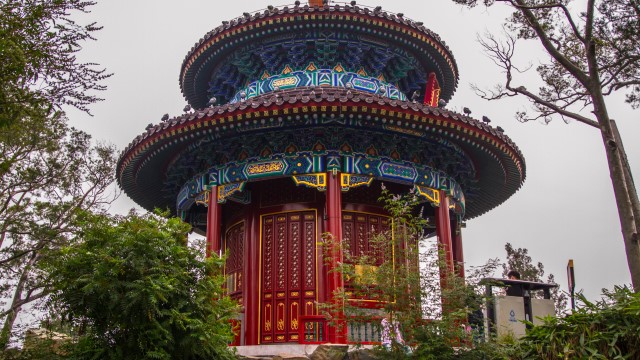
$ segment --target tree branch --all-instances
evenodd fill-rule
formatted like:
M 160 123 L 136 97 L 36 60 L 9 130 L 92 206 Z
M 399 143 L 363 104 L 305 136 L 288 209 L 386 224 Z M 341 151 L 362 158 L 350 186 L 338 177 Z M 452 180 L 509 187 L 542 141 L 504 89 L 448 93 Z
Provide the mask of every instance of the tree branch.
M 559 114 L 596 128 L 600 129 L 599 123 L 595 121 L 565 109 L 532 93 L 527 90 L 522 86 L 515 88 L 509 86 L 505 87 L 512 92 L 524 95 L 537 104 L 547 107 L 555 112 Z
M 543 46 L 551 56 L 569 72 L 582 84 L 586 87 L 590 79 L 587 74 L 584 73 L 580 67 L 567 58 L 553 45 L 542 26 L 531 10 L 527 8 L 523 0 L 512 0 L 512 4 L 520 6 L 518 8 L 527 20 L 529 25 L 539 38 Z
M 516 4 L 512 2 L 513 6 L 519 9 L 525 9 L 534 10 L 539 9 L 560 8 L 564 11 L 565 17 L 569 23 L 572 29 L 574 34 L 581 42 L 585 43 L 585 39 L 579 31 L 567 7 L 563 4 L 557 3 L 553 4 L 535 5 L 522 5 Z

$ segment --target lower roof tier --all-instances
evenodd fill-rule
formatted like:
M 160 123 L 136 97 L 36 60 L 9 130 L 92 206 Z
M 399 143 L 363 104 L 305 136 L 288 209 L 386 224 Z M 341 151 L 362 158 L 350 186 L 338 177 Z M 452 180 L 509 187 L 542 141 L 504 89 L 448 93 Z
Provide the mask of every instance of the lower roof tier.
M 284 171 L 265 174 L 267 176 L 299 175 L 333 170 L 382 180 L 448 190 L 466 205 L 465 218 L 475 217 L 499 205 L 516 192 L 525 179 L 525 164 L 523 156 L 513 142 L 500 131 L 474 119 L 442 109 L 343 88 L 321 88 L 315 87 L 280 91 L 221 106 L 216 106 L 185 114 L 148 128 L 147 132 L 137 137 L 122 154 L 117 167 L 117 178 L 120 185 L 131 198 L 145 208 L 169 208 L 176 212 L 187 191 L 192 199 L 199 192 L 190 190 L 191 184 L 198 183 L 202 187 L 252 181 L 248 168 L 278 162 Z M 398 176 L 388 176 L 399 170 Z

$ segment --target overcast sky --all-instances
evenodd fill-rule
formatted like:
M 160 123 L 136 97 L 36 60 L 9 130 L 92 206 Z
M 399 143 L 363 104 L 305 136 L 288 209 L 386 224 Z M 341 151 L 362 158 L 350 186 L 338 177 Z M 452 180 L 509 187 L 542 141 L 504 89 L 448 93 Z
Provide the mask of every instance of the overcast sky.
M 520 148 L 526 160 L 528 177 L 521 190 L 499 207 L 478 218 L 469 220 L 463 232 L 464 254 L 467 265 L 478 265 L 493 257 L 504 257 L 504 244 L 509 241 L 516 247 L 527 247 L 534 260 L 543 262 L 547 271 L 555 274 L 557 282 L 566 290 L 566 266 L 568 259 L 574 258 L 577 287 L 592 298 L 600 295 L 600 289 L 630 282 L 617 213 L 600 134 L 593 128 L 577 123 L 566 124 L 559 119 L 548 125 L 532 122 L 523 125 L 514 119 L 515 112 L 526 108 L 526 102 L 516 99 L 488 102 L 481 99 L 470 89 L 470 83 L 486 89 L 502 81 L 503 75 L 481 51 L 476 36 L 487 31 L 498 33 L 507 14 L 502 4 L 488 9 L 480 7 L 471 10 L 455 5 L 451 0 L 371 0 L 365 5 L 380 6 L 391 12 L 400 12 L 438 33 L 451 49 L 460 70 L 460 84 L 447 108 L 459 111 L 465 106 L 470 108 L 474 117 L 489 116 L 494 126 L 501 126 Z M 120 151 L 150 123 L 158 123 L 163 114 L 179 115 L 186 103 L 179 89 L 178 77 L 181 64 L 186 54 L 199 38 L 225 20 L 272 5 L 285 4 L 263 0 L 224 1 L 214 0 L 153 1 L 149 0 L 111 0 L 99 2 L 83 20 L 94 20 L 105 28 L 97 34 L 98 41 L 86 45 L 81 57 L 100 64 L 115 74 L 106 83 L 110 89 L 102 94 L 106 101 L 92 106 L 93 118 L 73 110 L 69 113 L 72 123 L 93 135 L 96 140 L 113 143 Z M 634 111 L 618 96 L 608 101 L 610 116 L 618 121 L 635 179 L 640 179 L 640 152 L 638 110 Z M 535 42 L 518 44 L 518 55 L 521 65 L 535 65 L 546 58 Z M 532 70 L 517 81 L 530 89 L 536 89 L 537 74 Z M 123 212 L 135 205 L 124 193 L 112 211 Z M 588 108 L 583 115 L 590 116 Z

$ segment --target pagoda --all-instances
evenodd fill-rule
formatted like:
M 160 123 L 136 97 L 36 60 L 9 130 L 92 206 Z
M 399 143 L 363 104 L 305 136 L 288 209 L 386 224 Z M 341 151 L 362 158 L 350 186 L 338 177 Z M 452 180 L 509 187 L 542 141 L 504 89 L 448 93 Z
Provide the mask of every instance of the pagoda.
M 345 287 L 343 277 L 330 270 L 343 260 L 341 252 L 323 253 L 321 233 L 330 232 L 337 241 L 348 242 L 356 256 L 371 252 L 370 236 L 390 228 L 390 218 L 378 201 L 382 184 L 396 192 L 416 192 L 426 204 L 424 216 L 434 220 L 431 235 L 436 235 L 450 269 L 463 262 L 462 221 L 482 215 L 505 201 L 519 189 L 525 178 L 525 162 L 520 150 L 498 127 L 446 109 L 460 79 L 453 54 L 437 34 L 403 15 L 356 4 L 330 4 L 317 0 L 246 13 L 219 26 L 203 36 L 186 55 L 179 73 L 179 84 L 188 104 L 183 114 L 165 118 L 135 138 L 123 152 L 117 166 L 117 181 L 126 194 L 145 209 L 167 208 L 193 226 L 196 232 L 206 235 L 208 255 L 226 254 L 227 292 L 242 305 L 235 345 L 290 343 L 342 343 L 355 340 L 351 334 L 328 325 L 318 311 L 318 304 L 332 301 L 334 291 Z

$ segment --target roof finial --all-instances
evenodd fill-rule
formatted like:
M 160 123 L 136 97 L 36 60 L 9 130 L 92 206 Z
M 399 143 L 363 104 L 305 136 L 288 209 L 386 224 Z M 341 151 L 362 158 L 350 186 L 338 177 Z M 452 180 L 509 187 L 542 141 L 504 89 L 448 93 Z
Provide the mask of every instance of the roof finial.
M 322 7 L 323 6 L 326 4 L 328 4 L 329 0 L 309 0 L 309 5 L 313 7 L 314 6 Z

